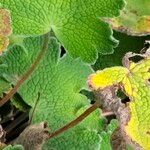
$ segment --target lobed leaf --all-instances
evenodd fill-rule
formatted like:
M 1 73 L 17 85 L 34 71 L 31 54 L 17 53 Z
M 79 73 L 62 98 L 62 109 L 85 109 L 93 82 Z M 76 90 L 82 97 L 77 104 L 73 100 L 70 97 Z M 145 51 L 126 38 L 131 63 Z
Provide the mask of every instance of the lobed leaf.
M 38 0 L 1 0 L 2 6 L 5 8 L 10 10 L 12 14 L 13 29 L 15 35 L 28 36 L 41 35 L 50 31 L 53 30 L 56 36 L 65 48 L 69 51 L 72 56 L 77 57 L 81 57 L 85 61 L 89 63 L 93 62 L 96 60 L 98 52 L 103 54 L 112 53 L 115 46 L 116 46 L 117 42 L 112 36 L 112 32 L 108 24 L 102 21 L 101 18 L 118 16 L 120 11 L 124 6 L 123 0 L 96 0 L 92 2 L 91 0 L 58 0 L 60 1 L 54 0 L 48 0 L 44 1 Z
M 34 123 L 38 123 L 42 121 L 47 121 L 52 132 L 59 128 L 63 126 L 67 123 L 71 121 L 81 114 L 85 109 L 91 105 L 85 96 L 79 93 L 81 89 L 86 88 L 86 79 L 89 74 L 93 72 L 90 66 L 85 64 L 79 59 L 73 59 L 67 54 L 60 58 L 60 46 L 56 40 L 52 38 L 49 44 L 49 48 L 37 69 L 34 72 L 31 76 L 22 86 L 18 92 L 21 96 L 27 105 L 34 107 L 39 94 L 40 92 L 40 97 L 34 114 L 33 121 Z M 50 148 L 53 149 L 65 150 L 76 149 L 99 149 L 100 145 L 101 139 L 98 133 L 103 129 L 105 124 L 105 120 L 100 117 L 100 112 L 97 110 L 90 115 L 87 119 L 78 126 L 72 129 L 57 137 L 52 139 L 45 144 L 44 149 Z M 5 54 L 1 58 L 3 63 L 0 67 L 0 70 L 3 70 L 3 76 L 14 85 L 23 75 L 34 61 L 35 58 L 41 47 L 41 37 L 35 38 L 28 38 L 24 40 L 24 44 L 23 48 L 20 46 L 16 46 L 12 48 Z M 24 48 L 26 48 L 27 53 L 25 53 Z
M 149 69 L 150 71 L 150 57 L 145 55 L 143 55 L 144 59 L 136 63 L 135 63 L 131 61 L 126 62 L 127 66 L 128 67 L 115 67 L 107 68 L 103 70 L 99 71 L 91 76 L 90 76 L 89 80 L 89 84 L 93 89 L 98 90 L 103 90 L 108 87 L 115 86 L 122 89 L 126 95 L 130 98 L 130 101 L 125 110 L 127 111 L 123 112 L 125 111 L 120 111 L 118 112 L 121 117 L 119 117 L 121 123 L 120 124 L 127 141 L 129 142 L 129 141 L 138 149 L 139 147 L 144 149 L 145 150 L 149 150 L 150 148 L 150 114 L 149 108 L 150 106 L 150 100 L 149 102 L 150 94 L 150 86 L 149 82 L 150 76 Z

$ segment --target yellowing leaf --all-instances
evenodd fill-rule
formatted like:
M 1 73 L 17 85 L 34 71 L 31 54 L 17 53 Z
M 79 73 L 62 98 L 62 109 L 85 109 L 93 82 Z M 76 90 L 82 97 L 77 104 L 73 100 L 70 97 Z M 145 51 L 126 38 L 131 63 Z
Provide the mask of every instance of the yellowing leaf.
M 3 52 L 7 47 L 9 43 L 9 39 L 6 37 L 0 35 L 0 55 L 2 51 Z
M 139 30 L 139 32 L 150 33 L 150 16 L 145 16 L 141 17 L 138 21 L 136 26 L 136 30 Z
M 127 4 L 126 7 L 119 17 L 111 19 L 110 20 L 111 23 L 114 29 L 124 32 L 125 32 L 132 35 L 145 35 L 150 34 L 150 1 L 148 0 L 126 0 Z
M 150 79 L 150 57 L 148 56 L 142 60 L 137 63 L 132 62 L 130 61 L 128 67 L 117 67 L 107 68 L 96 73 L 90 76 L 88 81 L 91 88 L 95 90 L 103 90 L 107 87 L 113 86 L 117 86 L 119 87 L 121 86 L 124 92 L 130 99 L 129 105 L 127 106 L 128 110 L 128 117 L 129 119 L 122 125 L 121 123 L 121 127 L 123 131 L 133 144 L 139 147 L 141 147 L 145 150 L 150 150 L 150 97 L 150 84 L 148 80 Z M 120 117 L 120 122 L 122 123 L 124 118 Z
M 10 14 L 8 10 L 4 9 L 0 9 L 0 54 L 6 49 L 9 43 L 9 41 L 8 37 L 11 33 L 12 32 L 11 23 Z

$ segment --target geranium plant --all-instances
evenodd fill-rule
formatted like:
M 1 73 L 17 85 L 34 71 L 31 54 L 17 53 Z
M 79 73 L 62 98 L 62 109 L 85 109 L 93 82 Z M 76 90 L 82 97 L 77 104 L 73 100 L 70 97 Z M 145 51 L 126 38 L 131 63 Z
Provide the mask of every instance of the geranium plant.
M 144 0 L 86 0 L 1 0 L 0 3 L 0 149 L 9 150 L 113 150 L 150 150 L 150 38 L 150 0 Z

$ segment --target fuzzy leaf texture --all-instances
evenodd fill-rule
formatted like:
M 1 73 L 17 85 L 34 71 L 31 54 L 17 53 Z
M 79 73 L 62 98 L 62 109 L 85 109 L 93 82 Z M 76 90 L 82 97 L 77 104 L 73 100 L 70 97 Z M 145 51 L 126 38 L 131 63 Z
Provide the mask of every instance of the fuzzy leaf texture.
M 100 20 L 101 18 L 118 16 L 120 11 L 124 6 L 124 0 L 97 0 L 93 1 L 89 0 L 58 0 L 60 1 L 54 0 L 48 0 L 44 1 L 38 0 L 0 0 L 3 7 L 10 10 L 12 15 L 13 29 L 15 35 L 28 36 L 41 35 L 50 31 L 53 30 L 56 36 L 65 48 L 75 57 L 81 57 L 83 61 L 90 62 L 94 62 L 97 57 L 98 52 L 103 54 L 112 53 L 113 49 L 116 45 L 117 41 L 112 37 L 112 32 L 108 24 Z
M 112 141 L 111 137 L 113 133 L 118 127 L 118 121 L 116 120 L 112 120 L 108 126 L 107 125 L 107 129 L 108 130 L 104 131 L 101 132 L 102 142 L 100 150 L 112 150 L 111 139 Z
M 0 56 L 5 49 L 6 51 L 6 49 L 9 44 L 9 40 L 8 36 L 10 35 L 12 31 L 11 27 L 11 23 L 10 14 L 8 10 L 0 8 Z
M 9 145 L 2 150 L 24 150 L 24 149 L 21 145 L 17 145 L 13 146 L 11 145 Z
M 90 66 L 86 65 L 79 59 L 73 59 L 67 54 L 60 58 L 60 49 L 58 44 L 54 38 L 50 40 L 49 48 L 39 66 L 31 76 L 22 86 L 18 92 L 26 103 L 34 108 L 39 92 L 40 94 L 40 98 L 35 111 L 33 119 L 33 123 L 39 123 L 42 121 L 47 121 L 52 132 L 59 128 L 63 126 L 74 119 L 78 116 L 90 106 L 89 102 L 85 96 L 79 93 L 81 89 L 86 88 L 86 80 L 88 75 L 92 73 Z M 100 114 L 99 109 L 90 115 L 87 119 L 78 126 L 72 129 L 57 137 L 52 139 L 45 144 L 43 149 L 50 149 L 67 150 L 74 149 L 78 150 L 85 149 L 92 149 L 99 150 L 100 146 L 101 139 L 98 133 L 102 130 L 105 124 L 105 119 L 100 118 Z M 24 40 L 24 47 L 16 46 L 12 48 L 5 54 L 0 58 L 3 63 L 0 67 L 0 72 L 3 72 L 3 77 L 15 85 L 22 75 L 26 72 L 29 67 L 33 62 L 39 51 L 41 43 L 41 38 L 28 38 Z M 23 49 L 26 48 L 26 50 Z
M 3 93 L 7 93 L 11 87 L 11 83 L 10 85 L 9 82 L 8 82 L 2 78 L 0 76 L 0 98 L 4 97 L 3 96 Z
M 119 17 L 115 18 L 110 21 L 115 29 L 125 32 L 132 35 L 145 35 L 150 34 L 150 1 L 148 0 L 126 0 L 127 4 L 124 10 Z
M 147 57 L 137 63 L 130 61 L 130 65 L 127 67 L 117 67 L 107 68 L 96 73 L 90 76 L 89 81 L 90 86 L 94 89 L 96 90 L 100 90 L 115 85 L 119 87 L 121 86 L 126 95 L 130 98 L 131 101 L 129 103 L 127 107 L 128 113 L 127 111 L 128 118 L 124 124 L 122 119 L 121 122 L 121 127 L 123 131 L 124 131 L 127 137 L 126 138 L 131 140 L 136 147 L 141 147 L 145 150 L 149 150 L 150 148 L 150 109 L 149 111 L 150 103 L 149 99 L 150 97 L 150 84 L 148 80 L 150 79 L 150 58 L 148 55 Z M 120 118 L 123 119 L 125 118 Z

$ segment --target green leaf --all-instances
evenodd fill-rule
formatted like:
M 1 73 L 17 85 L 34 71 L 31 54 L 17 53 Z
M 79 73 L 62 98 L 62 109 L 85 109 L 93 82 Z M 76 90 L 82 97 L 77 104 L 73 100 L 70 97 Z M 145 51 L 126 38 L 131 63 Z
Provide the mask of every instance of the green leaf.
M 3 93 L 7 93 L 8 91 L 11 87 L 10 83 L 5 80 L 5 79 L 0 77 L 0 97 L 4 96 L 3 95 Z
M 11 100 L 13 105 L 16 105 L 14 106 L 24 112 L 28 112 L 29 111 L 31 107 L 25 103 L 21 96 L 17 93 L 16 93 Z
M 127 4 L 127 8 L 129 9 L 130 7 L 131 10 L 135 11 L 140 15 L 150 15 L 150 8 L 149 10 L 150 1 L 148 0 L 141 0 L 143 1 L 139 0 L 126 0 Z
M 118 127 L 119 125 L 118 126 L 118 121 L 116 120 L 112 120 L 108 126 L 107 127 L 107 131 L 105 132 L 104 130 L 100 135 L 102 138 L 101 146 L 100 150 L 112 150 L 111 141 L 111 137 L 113 133 Z
M 89 102 L 85 96 L 79 93 L 81 89 L 86 88 L 86 81 L 87 77 L 92 71 L 89 65 L 84 64 L 80 59 L 73 59 L 67 54 L 60 58 L 60 46 L 54 38 L 50 40 L 49 48 L 44 57 L 42 61 L 38 67 L 31 76 L 24 84 L 20 89 L 19 93 L 28 105 L 34 107 L 39 93 L 40 93 L 40 98 L 35 111 L 34 115 L 33 122 L 38 123 L 42 121 L 47 121 L 52 132 L 68 123 L 80 115 L 86 108 L 90 106 Z M 78 126 L 51 140 L 45 145 L 45 150 L 47 146 L 48 147 L 54 149 L 64 150 L 77 149 L 99 149 L 101 140 L 98 132 L 102 130 L 105 124 L 105 120 L 100 118 L 100 112 L 97 110 L 90 115 L 87 119 Z M 5 78 L 9 79 L 9 81 L 15 84 L 20 78 L 27 70 L 34 60 L 37 54 L 41 48 L 41 38 L 29 38 L 24 40 L 24 46 L 27 52 L 26 54 L 21 46 L 16 46 L 8 51 L 2 58 L 3 65 L 0 68 L 3 71 Z M 6 67 L 2 67 L 5 65 Z
M 24 150 L 24 149 L 21 145 L 17 145 L 13 146 L 11 145 L 9 145 L 2 150 Z
M 9 9 L 12 15 L 13 29 L 15 35 L 31 36 L 36 35 L 40 35 L 48 32 L 52 30 L 56 36 L 65 48 L 69 51 L 72 56 L 76 57 L 80 56 L 84 61 L 89 62 L 94 62 L 97 57 L 98 52 L 105 54 L 113 52 L 113 49 L 116 45 L 116 41 L 112 36 L 112 32 L 108 24 L 102 21 L 101 22 L 101 18 L 118 16 L 121 9 L 123 8 L 124 4 L 123 0 L 96 0 L 93 2 L 90 0 L 71 0 L 73 1 L 65 0 L 58 0 L 60 1 L 52 0 L 43 1 L 39 0 L 30 0 L 26 1 L 22 0 L 1 0 L 3 7 Z
M 125 32 L 132 35 L 145 35 L 150 34 L 150 10 L 149 5 L 150 7 L 150 1 L 148 0 L 126 0 L 127 4 L 124 10 L 119 17 L 112 19 L 110 19 L 110 21 L 114 29 L 124 32 Z
M 113 54 L 107 55 L 103 56 L 105 55 L 99 55 L 99 57 L 97 61 L 96 62 L 93 67 L 94 67 L 95 70 L 103 69 L 107 67 L 118 66 L 122 65 L 122 59 L 125 54 L 130 51 L 139 53 L 140 51 L 144 46 L 144 44 L 145 40 L 146 40 L 150 39 L 150 36 L 138 37 L 140 36 L 131 36 L 124 34 L 126 33 L 114 32 L 114 37 L 119 40 L 119 44 L 117 48 L 115 48 L 115 50 Z

